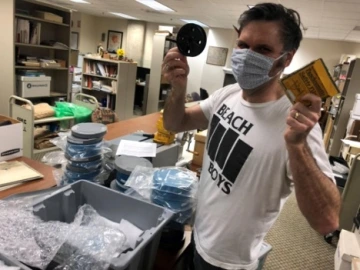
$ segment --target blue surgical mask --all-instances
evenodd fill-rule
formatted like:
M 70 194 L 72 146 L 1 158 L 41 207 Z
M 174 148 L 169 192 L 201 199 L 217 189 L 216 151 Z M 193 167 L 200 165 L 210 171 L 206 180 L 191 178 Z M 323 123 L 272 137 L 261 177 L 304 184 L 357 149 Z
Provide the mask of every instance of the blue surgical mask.
M 281 69 L 277 74 L 273 76 L 268 76 L 274 65 L 274 62 L 283 57 L 286 53 L 275 59 L 255 52 L 249 49 L 234 49 L 232 55 L 232 69 L 234 76 L 236 80 L 239 84 L 242 89 L 249 94 L 254 93 L 258 88 L 260 86 L 266 83 L 283 71 Z

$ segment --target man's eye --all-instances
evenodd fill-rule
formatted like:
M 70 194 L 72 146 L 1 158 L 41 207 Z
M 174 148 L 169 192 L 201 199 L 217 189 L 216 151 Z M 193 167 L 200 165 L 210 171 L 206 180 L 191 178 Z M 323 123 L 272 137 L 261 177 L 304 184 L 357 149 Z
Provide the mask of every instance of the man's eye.
M 271 52 L 271 50 L 269 48 L 265 47 L 260 47 L 259 50 L 260 52 L 265 53 Z

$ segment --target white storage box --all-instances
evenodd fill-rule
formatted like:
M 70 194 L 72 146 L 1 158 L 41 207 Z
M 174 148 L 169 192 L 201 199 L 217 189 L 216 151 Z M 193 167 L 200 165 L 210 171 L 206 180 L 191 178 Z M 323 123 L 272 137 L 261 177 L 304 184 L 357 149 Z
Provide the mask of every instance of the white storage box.
M 50 91 L 51 77 L 47 76 L 33 77 L 21 76 L 17 76 L 17 89 L 18 95 L 24 98 L 31 97 L 43 97 L 50 96 Z
M 344 230 L 342 230 L 340 236 L 340 237 L 334 258 L 335 260 L 335 270 L 351 270 L 351 266 L 353 258 L 360 258 L 360 254 L 359 237 L 354 233 Z
M 0 161 L 3 161 L 23 156 L 23 124 L 19 121 L 6 116 L 0 115 L 0 122 L 9 121 L 13 124 L 0 127 L 0 143 L 0 157 Z

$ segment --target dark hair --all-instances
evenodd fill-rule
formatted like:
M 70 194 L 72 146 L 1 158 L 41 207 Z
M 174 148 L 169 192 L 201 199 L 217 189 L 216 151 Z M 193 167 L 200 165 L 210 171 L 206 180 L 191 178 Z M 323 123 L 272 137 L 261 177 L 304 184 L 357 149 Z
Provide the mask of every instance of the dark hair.
M 239 34 L 245 26 L 251 22 L 256 21 L 278 21 L 280 24 L 282 32 L 282 39 L 284 47 L 283 50 L 285 51 L 289 51 L 294 49 L 298 49 L 303 36 L 301 29 L 301 22 L 299 13 L 293 9 L 289 9 L 280 4 L 268 3 L 262 3 L 256 5 L 243 13 L 240 17 L 238 21 L 240 28 L 238 29 L 235 28 Z

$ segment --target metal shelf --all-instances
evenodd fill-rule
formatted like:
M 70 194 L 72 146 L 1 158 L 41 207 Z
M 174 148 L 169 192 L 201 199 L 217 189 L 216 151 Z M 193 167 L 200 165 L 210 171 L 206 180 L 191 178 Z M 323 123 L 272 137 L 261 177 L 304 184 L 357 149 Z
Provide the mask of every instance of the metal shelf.
M 70 120 L 72 120 L 75 118 L 72 116 L 68 116 L 70 117 L 51 117 L 35 120 L 34 119 L 34 124 L 41 124 L 55 122 Z

